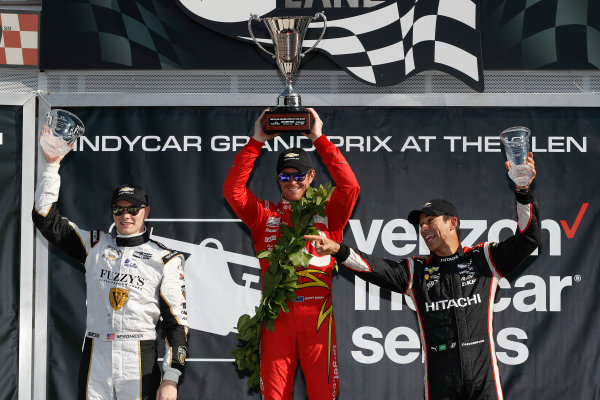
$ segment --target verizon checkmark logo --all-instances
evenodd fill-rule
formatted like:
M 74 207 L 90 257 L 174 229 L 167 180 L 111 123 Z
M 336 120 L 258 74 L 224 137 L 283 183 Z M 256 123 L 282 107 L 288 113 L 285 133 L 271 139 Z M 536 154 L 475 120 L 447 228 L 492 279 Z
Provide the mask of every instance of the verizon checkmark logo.
M 569 226 L 566 220 L 561 220 L 560 222 L 566 235 L 569 239 L 573 238 L 589 205 L 589 203 L 583 203 L 579 210 L 579 211 L 571 228 Z

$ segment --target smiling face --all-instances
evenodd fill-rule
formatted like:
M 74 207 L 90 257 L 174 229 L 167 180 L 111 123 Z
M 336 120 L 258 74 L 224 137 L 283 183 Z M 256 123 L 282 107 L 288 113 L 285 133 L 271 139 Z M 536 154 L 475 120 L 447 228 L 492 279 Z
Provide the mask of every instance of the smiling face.
M 299 182 L 294 179 L 293 174 L 288 182 L 283 182 L 279 181 L 280 186 L 282 193 L 283 198 L 291 202 L 300 200 L 313 180 L 316 172 L 313 170 L 306 174 L 304 181 Z M 300 171 L 295 168 L 285 168 L 280 172 L 286 172 L 292 174 L 298 172 Z
M 454 254 L 458 249 L 459 244 L 457 232 L 458 220 L 456 217 L 443 215 L 437 216 L 432 216 L 421 213 L 419 220 L 419 225 L 421 229 L 421 235 L 430 251 L 439 256 L 448 256 Z
M 148 215 L 151 207 L 146 207 L 141 209 L 140 209 L 136 216 L 132 215 L 126 210 L 122 215 L 118 216 L 113 215 L 113 220 L 119 234 L 124 235 L 130 235 L 143 233 L 144 229 L 144 222 Z M 126 207 L 133 206 L 133 204 L 125 200 L 121 200 L 114 204 L 115 206 Z

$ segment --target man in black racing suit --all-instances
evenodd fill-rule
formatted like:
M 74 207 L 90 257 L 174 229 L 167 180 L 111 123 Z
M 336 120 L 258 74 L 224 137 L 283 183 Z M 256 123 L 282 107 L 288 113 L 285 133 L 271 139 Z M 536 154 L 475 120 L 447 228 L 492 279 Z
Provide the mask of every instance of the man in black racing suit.
M 422 345 L 425 355 L 425 399 L 446 400 L 480 400 L 503 399 L 498 367 L 494 347 L 492 320 L 494 299 L 499 279 L 514 269 L 539 246 L 541 227 L 536 203 L 528 189 L 535 175 L 533 156 L 529 153 L 527 161 L 533 172 L 531 179 L 526 186 L 516 187 L 518 226 L 516 234 L 499 243 L 482 242 L 472 247 L 461 247 L 458 238 L 458 213 L 452 204 L 444 200 L 433 200 L 424 204 L 421 209 L 412 211 L 408 217 L 410 223 L 419 224 L 422 236 L 431 252 L 429 257 L 413 257 L 398 262 L 378 258 L 319 236 L 304 236 L 313 241 L 319 254 L 330 254 L 361 278 L 385 288 L 410 296 L 416 305 Z

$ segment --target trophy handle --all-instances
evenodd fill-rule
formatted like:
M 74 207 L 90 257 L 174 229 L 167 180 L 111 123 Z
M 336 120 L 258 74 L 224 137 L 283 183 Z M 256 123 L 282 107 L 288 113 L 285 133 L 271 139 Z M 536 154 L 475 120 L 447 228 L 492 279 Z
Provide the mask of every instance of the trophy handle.
M 317 46 L 324 36 L 327 26 L 327 20 L 325 15 L 323 12 L 319 12 L 315 14 L 314 19 L 318 19 L 319 17 L 323 19 L 324 26 L 320 36 L 316 42 L 315 41 L 314 45 L 300 55 L 302 57 L 303 57 Z
M 276 55 L 267 50 L 258 42 L 253 33 L 252 26 L 251 27 L 252 21 L 252 20 L 256 20 L 260 23 L 261 19 L 257 14 L 250 14 L 250 17 L 248 21 L 248 30 L 250 35 L 252 39 L 259 48 L 263 51 L 271 56 L 271 57 L 276 58 Z

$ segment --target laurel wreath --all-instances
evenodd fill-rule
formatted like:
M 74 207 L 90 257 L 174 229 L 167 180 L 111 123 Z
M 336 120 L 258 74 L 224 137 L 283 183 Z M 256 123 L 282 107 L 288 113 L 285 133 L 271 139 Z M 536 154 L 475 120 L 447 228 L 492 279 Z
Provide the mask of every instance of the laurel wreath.
M 325 207 L 335 187 L 329 182 L 316 188 L 308 187 L 302 199 L 291 203 L 290 226 L 282 223 L 280 227 L 280 237 L 275 243 L 272 251 L 264 250 L 257 253 L 257 258 L 266 260 L 270 263 L 262 278 L 262 292 L 260 305 L 256 307 L 254 317 L 244 313 L 237 322 L 238 338 L 243 344 L 232 352 L 237 367 L 240 371 L 247 370 L 251 373 L 247 385 L 251 387 L 259 384 L 260 372 L 260 358 L 259 354 L 261 330 L 262 326 L 272 332 L 274 328 L 275 321 L 281 311 L 289 312 L 287 301 L 295 301 L 297 297 L 295 293 L 298 281 L 295 268 L 307 267 L 312 256 L 305 251 L 306 241 L 302 235 L 319 235 L 318 231 L 313 225 L 313 218 L 316 214 L 325 218 Z

